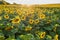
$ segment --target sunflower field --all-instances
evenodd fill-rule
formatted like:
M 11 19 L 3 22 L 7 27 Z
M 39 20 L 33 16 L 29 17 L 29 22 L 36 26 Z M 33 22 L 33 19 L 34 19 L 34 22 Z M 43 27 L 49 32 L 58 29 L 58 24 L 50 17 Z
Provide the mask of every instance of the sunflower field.
M 60 40 L 60 7 L 42 7 L 36 6 L 38 7 L 29 6 L 31 7 L 23 6 L 11 6 L 7 5 L 9 6 L 5 5 L 0 5 L 0 40 Z

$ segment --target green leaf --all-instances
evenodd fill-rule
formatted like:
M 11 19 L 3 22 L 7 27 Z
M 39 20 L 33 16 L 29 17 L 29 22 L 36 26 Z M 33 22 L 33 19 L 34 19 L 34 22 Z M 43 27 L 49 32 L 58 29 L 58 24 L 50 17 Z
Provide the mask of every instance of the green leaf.
M 52 40 L 52 36 L 48 35 L 46 35 L 46 40 Z
M 45 30 L 52 30 L 52 27 L 44 27 Z
M 26 35 L 20 35 L 20 38 L 23 40 L 35 40 L 34 36 L 32 34 L 28 34 Z

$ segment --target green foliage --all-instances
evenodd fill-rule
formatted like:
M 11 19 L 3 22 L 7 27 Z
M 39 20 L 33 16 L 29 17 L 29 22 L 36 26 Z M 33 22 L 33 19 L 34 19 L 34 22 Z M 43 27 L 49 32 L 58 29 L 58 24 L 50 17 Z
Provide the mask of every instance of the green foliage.
M 59 40 L 60 40 L 59 36 L 60 37 L 60 8 L 43 8 L 43 7 L 34 7 L 30 9 L 30 8 L 25 8 L 25 7 L 22 7 L 18 9 L 19 8 L 11 7 L 10 9 L 9 7 L 6 6 L 6 7 L 4 6 L 4 8 L 2 7 L 2 9 L 0 9 L 0 10 L 2 10 L 0 13 L 0 40 L 54 40 L 55 39 L 55 35 L 57 35 L 57 37 L 56 38 Z M 2 10 L 3 9 L 3 10 Z M 42 11 L 42 12 L 41 12 Z

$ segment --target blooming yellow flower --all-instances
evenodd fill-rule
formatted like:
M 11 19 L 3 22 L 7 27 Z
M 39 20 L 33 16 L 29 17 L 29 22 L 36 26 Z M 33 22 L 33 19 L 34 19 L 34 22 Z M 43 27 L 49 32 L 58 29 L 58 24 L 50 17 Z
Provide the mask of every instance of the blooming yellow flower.
M 47 24 L 51 23 L 51 20 L 49 20 L 48 19 Z
M 54 38 L 54 40 L 58 40 L 58 35 L 56 34 Z
M 22 15 L 22 12 L 24 12 L 20 10 L 16 10 L 16 11 L 18 15 Z
M 21 18 L 21 20 L 26 20 L 26 16 L 23 15 Z
M 11 26 L 11 28 L 14 28 L 14 26 Z
M 41 13 L 37 15 L 39 16 L 38 17 L 41 19 L 45 19 L 46 15 L 45 17 L 45 14 Z
M 5 20 L 6 19 L 9 19 L 9 16 L 8 15 L 4 15 Z
M 16 18 L 20 18 L 20 16 L 18 15 L 16 16 L 14 17 Z
M 37 19 L 33 22 L 36 24 L 40 23 L 39 22 L 39 19 Z
M 34 14 L 34 9 L 33 8 L 29 8 L 28 11 L 28 12 L 32 14 L 33 12 Z
M 40 38 L 44 38 L 46 34 L 46 32 L 42 32 L 39 34 Z
M 25 15 L 31 19 L 35 18 L 34 17 L 34 14 L 27 14 Z
M 9 13 L 9 9 L 7 8 L 6 7 L 4 11 L 7 13 Z
M 14 11 L 12 10 L 11 9 L 9 13 L 11 14 L 14 14 Z
M 0 13 L 1 15 L 2 11 L 0 8 Z
M 32 27 L 28 26 L 25 28 L 25 31 L 29 31 L 32 30 Z
M 2 20 L 2 17 L 0 15 L 0 20 Z
M 29 18 L 29 23 L 32 24 L 33 24 L 34 20 L 30 19 Z
M 13 19 L 12 22 L 13 24 L 20 23 L 21 19 L 18 17 L 17 17 Z
M 35 31 L 35 33 L 40 35 L 40 31 Z
M 13 28 L 10 27 L 6 27 L 5 30 L 9 31 Z

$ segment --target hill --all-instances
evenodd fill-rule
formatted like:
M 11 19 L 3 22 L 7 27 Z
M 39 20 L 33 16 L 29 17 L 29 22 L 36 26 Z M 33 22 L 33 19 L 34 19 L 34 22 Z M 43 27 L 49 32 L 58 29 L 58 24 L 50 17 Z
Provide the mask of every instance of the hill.
M 4 1 L 0 1 L 0 5 L 3 4 L 3 5 L 6 4 L 10 4 L 8 2 Z

